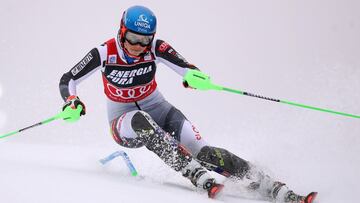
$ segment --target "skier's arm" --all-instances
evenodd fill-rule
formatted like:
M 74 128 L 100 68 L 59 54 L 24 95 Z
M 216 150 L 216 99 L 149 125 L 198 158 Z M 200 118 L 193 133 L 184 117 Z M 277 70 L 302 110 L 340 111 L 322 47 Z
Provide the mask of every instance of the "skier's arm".
M 192 82 L 192 86 L 191 84 L 190 86 L 187 80 L 190 79 L 195 72 L 198 77 L 199 74 L 205 77 L 208 82 L 209 80 L 209 76 L 204 73 L 201 72 L 200 69 L 193 65 L 187 62 L 184 57 L 183 57 L 172 47 L 167 43 L 161 40 L 156 40 L 153 45 L 154 49 L 153 51 L 154 51 L 158 59 L 176 72 L 184 78 L 183 83 L 184 87 L 189 88 L 187 87 L 197 89 L 201 87 Z
M 76 85 L 88 77 L 97 70 L 101 68 L 103 63 L 106 59 L 107 50 L 106 45 L 102 45 L 93 49 L 78 63 L 68 72 L 64 74 L 63 75 L 60 80 L 59 87 L 60 93 L 63 100 L 66 101 L 68 97 L 72 95 L 76 95 Z
M 159 40 L 154 41 L 153 48 L 155 50 L 153 50 L 158 60 L 166 65 L 172 69 L 177 73 L 182 76 L 186 76 L 185 75 L 189 69 L 193 69 L 200 70 L 197 67 L 187 62 L 184 57 L 183 57 L 172 47 L 167 43 L 165 41 L 161 40 L 157 39 Z

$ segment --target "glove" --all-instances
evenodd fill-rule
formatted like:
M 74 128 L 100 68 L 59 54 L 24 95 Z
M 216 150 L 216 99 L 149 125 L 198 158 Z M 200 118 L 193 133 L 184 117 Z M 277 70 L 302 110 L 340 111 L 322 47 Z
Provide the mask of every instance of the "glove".
M 66 115 L 64 119 L 70 122 L 76 121 L 80 119 L 80 115 L 81 116 L 86 114 L 86 111 L 84 103 L 80 101 L 79 97 L 75 96 L 76 95 L 72 95 L 68 97 L 65 103 L 62 108 L 63 113 Z M 81 106 L 81 108 L 78 107 Z
M 80 115 L 85 115 L 86 113 L 86 111 L 84 103 L 80 100 L 78 96 L 72 95 L 68 97 L 64 105 L 63 106 L 62 110 L 64 111 L 67 107 L 71 107 L 71 109 L 77 109 L 77 108 L 80 104 L 82 107 L 82 112 L 81 110 Z
M 190 86 L 189 85 L 187 81 L 183 81 L 183 83 L 182 83 L 185 88 L 195 89 L 197 89 Z

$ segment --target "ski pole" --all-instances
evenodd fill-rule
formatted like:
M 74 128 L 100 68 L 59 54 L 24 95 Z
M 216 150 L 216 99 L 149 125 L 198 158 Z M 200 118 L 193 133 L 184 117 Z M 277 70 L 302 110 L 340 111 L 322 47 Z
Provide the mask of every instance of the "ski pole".
M 191 87 L 195 87 L 196 89 L 205 90 L 214 90 L 225 91 L 237 94 L 253 97 L 262 99 L 270 101 L 276 102 L 299 107 L 328 113 L 340 115 L 355 118 L 360 118 L 360 116 L 332 110 L 328 109 L 320 108 L 312 106 L 302 104 L 289 101 L 271 98 L 239 90 L 233 89 L 215 84 L 212 83 L 208 75 L 196 70 L 189 70 L 184 77 L 184 79 Z
M 45 120 L 34 124 L 24 128 L 11 132 L 1 135 L 0 134 L 0 139 L 22 132 L 31 128 L 36 127 L 41 125 L 46 124 L 58 119 L 62 119 L 67 120 L 71 122 L 78 120 L 78 117 L 80 117 L 80 113 L 82 110 L 82 106 L 80 106 L 75 110 L 67 110 L 68 108 L 54 116 Z
M 281 103 L 299 107 L 315 110 L 323 112 L 325 112 L 339 115 L 356 118 L 360 118 L 360 116 L 359 115 L 355 115 L 342 112 L 340 112 L 328 109 L 320 108 L 312 106 L 302 104 L 289 101 L 288 101 L 277 99 L 266 97 L 259 95 L 246 92 L 225 87 L 221 87 L 220 91 L 221 90 L 234 93 L 253 97 L 267 100 Z

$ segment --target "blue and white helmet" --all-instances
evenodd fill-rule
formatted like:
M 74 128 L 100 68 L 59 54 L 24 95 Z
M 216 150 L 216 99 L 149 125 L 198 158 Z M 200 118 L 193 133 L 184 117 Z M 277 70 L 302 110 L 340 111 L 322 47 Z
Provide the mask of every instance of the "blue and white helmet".
M 154 35 L 156 31 L 157 20 L 156 17 L 153 12 L 149 9 L 143 6 L 132 6 L 125 11 L 123 15 L 121 23 L 124 28 L 133 32 L 144 35 Z
M 144 53 L 151 49 L 151 45 L 155 35 L 156 31 L 157 21 L 156 17 L 153 12 L 149 9 L 143 6 L 133 6 L 124 11 L 121 21 L 120 29 L 118 33 L 118 41 L 123 49 L 127 55 L 137 58 L 137 56 L 133 56 L 124 48 L 125 36 L 129 31 L 135 33 L 135 34 L 146 35 L 150 41 L 147 43 L 149 44 L 144 51 Z

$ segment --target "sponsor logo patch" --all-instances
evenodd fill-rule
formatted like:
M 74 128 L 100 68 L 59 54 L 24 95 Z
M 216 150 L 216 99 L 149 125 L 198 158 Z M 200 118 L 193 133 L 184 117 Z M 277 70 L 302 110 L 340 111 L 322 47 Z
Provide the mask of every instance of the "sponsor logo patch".
M 108 62 L 111 64 L 116 64 L 117 62 L 117 55 L 109 55 Z
M 145 23 L 149 23 L 149 22 L 144 14 L 141 14 L 138 19 L 138 21 L 145 22 Z
M 157 85 L 156 84 L 155 80 L 152 80 L 150 83 L 143 85 L 130 88 L 119 88 L 109 83 L 105 83 L 105 92 L 109 98 L 113 100 L 113 101 L 124 102 L 131 102 L 139 100 L 143 98 L 144 98 L 150 94 L 155 90 Z
M 128 85 L 133 83 L 134 77 L 141 76 L 146 74 L 152 72 L 153 68 L 151 65 L 146 67 L 135 69 L 130 71 L 112 70 L 110 74 L 106 76 L 108 80 L 112 81 L 114 83 L 121 85 Z
M 141 14 L 138 18 L 136 22 L 135 20 L 135 23 L 134 23 L 136 27 L 141 27 L 147 29 L 151 29 L 151 27 L 148 20 L 145 15 Z

